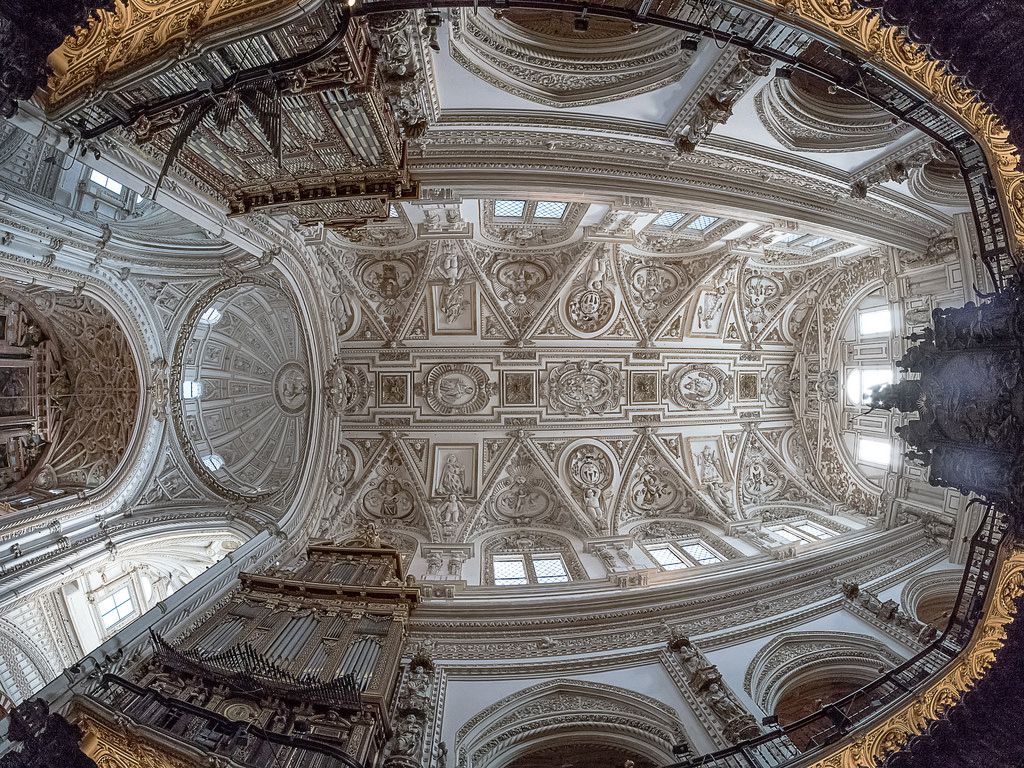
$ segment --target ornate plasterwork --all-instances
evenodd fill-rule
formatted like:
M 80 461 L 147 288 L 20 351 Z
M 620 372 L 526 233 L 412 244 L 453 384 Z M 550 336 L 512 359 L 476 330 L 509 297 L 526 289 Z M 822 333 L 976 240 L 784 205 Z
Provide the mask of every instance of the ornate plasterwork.
M 40 379 L 52 401 L 45 418 L 56 428 L 53 437 L 58 437 L 45 453 L 44 462 L 48 469 L 42 480 L 43 487 L 95 488 L 111 476 L 128 449 L 138 419 L 142 394 L 136 363 L 124 331 L 107 309 L 96 299 L 81 295 L 81 289 L 74 292 L 32 289 L 23 298 L 46 321 L 45 327 L 60 351 L 57 356 L 62 373 L 53 366 L 50 377 L 41 374 Z M 38 382 L 31 382 L 33 392 Z M 5 414 L 10 417 L 17 409 Z
M 749 664 L 744 677 L 744 689 L 765 712 L 772 712 L 776 704 L 785 694 L 787 688 L 816 679 L 825 680 L 834 675 L 848 674 L 868 680 L 875 678 L 880 668 L 892 668 L 905 660 L 890 650 L 883 642 L 866 635 L 831 631 L 827 632 L 789 633 L 779 635 L 764 646 Z
M 796 71 L 792 79 L 773 78 L 754 97 L 758 117 L 770 134 L 785 147 L 792 150 L 822 152 L 841 152 L 872 149 L 886 146 L 910 130 L 911 126 L 905 122 L 894 123 L 889 114 L 856 96 L 850 96 L 837 89 L 835 93 L 826 89 L 826 84 L 811 75 Z
M 552 220 L 540 219 L 530 215 L 529 221 L 512 221 L 494 216 L 494 200 L 484 200 L 481 206 L 481 234 L 490 241 L 520 248 L 527 248 L 553 245 L 567 241 L 576 234 L 580 222 L 590 206 L 578 203 L 569 203 L 561 218 Z
M 171 412 L 185 458 L 195 473 L 217 493 L 233 500 L 259 500 L 284 489 L 295 477 L 304 457 L 309 415 L 311 381 L 305 339 L 292 297 L 269 279 L 253 276 L 236 276 L 211 286 L 189 310 L 176 342 L 170 376 Z
M 689 365 L 674 369 L 666 378 L 665 386 L 669 396 L 678 407 L 689 410 L 710 410 L 723 404 L 733 393 L 732 383 L 721 368 L 709 365 Z
M 454 746 L 459 768 L 465 768 L 525 752 L 539 735 L 548 743 L 553 739 L 570 739 L 577 744 L 583 739 L 628 747 L 659 763 L 669 759 L 672 745 L 684 739 L 685 733 L 675 712 L 665 705 L 647 696 L 603 683 L 566 679 L 555 679 L 526 688 L 502 699 L 478 713 L 458 730 Z
M 914 87 L 927 93 L 948 113 L 956 117 L 975 137 L 984 148 L 1017 242 L 1024 245 L 1024 172 L 1018 167 L 1019 149 L 1010 142 L 1008 133 L 995 114 L 937 61 L 926 55 L 922 48 L 908 42 L 897 28 L 884 25 L 874 12 L 864 9 L 856 9 L 842 0 L 768 0 L 773 6 L 830 35 L 836 37 L 875 64 L 895 74 Z
M 489 381 L 486 372 L 478 366 L 453 364 L 443 364 L 432 367 L 427 375 L 422 386 L 424 396 L 429 406 L 438 413 L 444 415 L 463 415 L 476 413 L 482 409 L 495 393 L 495 385 Z
M 502 14 L 503 18 L 490 11 L 479 14 L 460 11 L 455 20 L 450 52 L 454 61 L 490 84 L 521 97 L 549 107 L 580 107 L 626 98 L 652 90 L 683 77 L 694 56 L 693 52 L 680 52 L 676 36 L 667 30 L 647 27 L 634 32 L 627 23 L 601 19 L 594 22 L 596 32 L 582 35 L 565 29 L 557 12 L 516 9 Z
M 976 628 L 969 645 L 940 679 L 921 692 L 885 721 L 854 737 L 812 764 L 813 768 L 868 768 L 876 765 L 889 754 L 904 747 L 910 737 L 923 732 L 930 722 L 938 719 L 968 691 L 986 672 L 1006 636 L 1005 625 L 1014 619 L 1016 609 L 1015 602 L 1024 591 L 1024 551 L 1017 542 L 1012 542 L 1000 568 L 997 580 L 990 588 L 991 597 L 984 618 Z
M 340 415 L 357 413 L 362 411 L 366 406 L 371 390 L 365 372 L 360 369 L 346 366 L 337 357 L 326 373 L 325 384 L 328 408 Z
M 620 370 L 600 362 L 592 362 L 586 360 L 576 363 L 566 363 L 551 370 L 543 387 L 548 399 L 548 405 L 555 412 L 580 415 L 599 414 L 616 408 L 620 401 L 622 389 L 622 375 Z

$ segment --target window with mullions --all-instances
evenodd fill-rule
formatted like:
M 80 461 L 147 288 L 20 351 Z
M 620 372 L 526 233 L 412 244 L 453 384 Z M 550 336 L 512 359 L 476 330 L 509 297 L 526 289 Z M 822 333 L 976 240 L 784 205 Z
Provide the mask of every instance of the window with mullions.
M 564 217 L 569 207 L 569 203 L 558 201 L 542 201 L 508 200 L 494 200 L 493 212 L 495 219 L 501 220 L 516 219 L 518 223 L 553 223 L 561 221 Z
M 657 229 L 677 231 L 687 230 L 697 233 L 703 233 L 723 221 L 720 217 L 701 214 L 695 214 L 676 211 L 663 211 L 658 217 L 653 220 L 649 226 Z
M 123 189 L 123 185 L 111 179 L 105 175 L 93 170 L 90 174 L 90 181 L 100 187 L 116 195 L 121 195 Z
M 97 606 L 103 628 L 107 630 L 134 614 L 135 609 L 130 589 L 127 587 L 123 587 L 99 602 Z
M 773 527 L 768 529 L 771 534 L 784 543 L 808 543 L 834 537 L 836 533 L 823 527 L 807 521 L 802 521 Z
M 557 554 L 531 554 L 518 555 L 497 555 L 493 557 L 494 582 L 495 586 L 504 586 L 569 582 L 570 578 L 561 555 Z
M 652 560 L 665 570 L 676 570 L 684 568 L 718 563 L 723 562 L 723 558 L 701 542 L 690 542 L 683 544 L 672 544 L 668 543 L 647 545 L 646 550 Z
M 525 200 L 495 200 L 494 207 L 494 213 L 495 217 L 508 218 L 517 218 L 523 216 L 526 204 Z
M 790 233 L 776 239 L 773 244 L 776 246 L 783 245 L 789 248 L 806 248 L 812 250 L 833 242 L 833 238 L 826 236 L 818 236 L 808 233 Z

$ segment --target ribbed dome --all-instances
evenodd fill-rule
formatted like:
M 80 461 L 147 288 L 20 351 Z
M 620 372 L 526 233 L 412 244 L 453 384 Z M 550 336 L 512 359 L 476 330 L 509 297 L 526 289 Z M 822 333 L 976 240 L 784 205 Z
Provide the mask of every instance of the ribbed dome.
M 289 482 L 303 457 L 306 443 L 310 381 L 307 356 L 296 311 L 290 299 L 281 289 L 268 285 L 248 283 L 225 290 L 204 306 L 196 307 L 190 336 L 176 351 L 182 366 L 176 392 L 182 406 L 174 412 L 189 461 L 214 489 L 228 496 L 262 497 L 280 490 Z

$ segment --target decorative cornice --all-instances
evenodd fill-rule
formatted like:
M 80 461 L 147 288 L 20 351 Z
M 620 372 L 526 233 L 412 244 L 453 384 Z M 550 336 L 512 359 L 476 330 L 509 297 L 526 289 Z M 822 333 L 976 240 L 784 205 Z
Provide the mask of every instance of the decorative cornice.
M 989 107 L 964 87 L 958 79 L 947 72 L 941 63 L 929 57 L 921 47 L 908 42 L 898 29 L 884 25 L 877 14 L 868 10 L 853 10 L 849 0 L 750 0 L 750 5 L 772 8 L 785 20 L 837 39 L 847 49 L 851 48 L 875 65 L 894 75 L 914 89 L 929 95 L 934 103 L 970 131 L 985 151 L 1004 211 L 1008 214 L 1012 232 L 1019 247 L 1024 245 L 1024 171 L 1019 169 L 1020 150 L 1011 143 L 1007 129 Z
M 992 585 L 985 617 L 976 628 L 970 644 L 943 676 L 885 721 L 860 734 L 807 768 L 873 768 L 890 753 L 902 748 L 910 737 L 923 732 L 930 722 L 939 718 L 982 678 L 993 661 L 1006 636 L 1005 626 L 1014 619 L 1015 601 L 1024 591 L 1024 541 L 1013 541 L 1001 565 L 996 583 Z

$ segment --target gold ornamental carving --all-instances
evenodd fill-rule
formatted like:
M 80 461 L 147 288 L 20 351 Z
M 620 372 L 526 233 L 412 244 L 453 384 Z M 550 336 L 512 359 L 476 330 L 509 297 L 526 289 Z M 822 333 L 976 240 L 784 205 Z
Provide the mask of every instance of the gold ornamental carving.
M 957 703 L 963 694 L 981 679 L 995 659 L 995 652 L 1002 646 L 1006 636 L 1006 625 L 1013 620 L 1014 602 L 1024 591 L 1024 542 L 1017 541 L 1001 566 L 998 579 L 992 587 L 988 611 L 975 630 L 970 644 L 945 675 L 881 724 L 812 764 L 807 768 L 871 768 L 883 760 L 887 754 L 904 748 L 909 737 L 922 733 L 930 721 L 939 718 L 947 708 Z
M 868 10 L 853 10 L 849 0 L 765 0 L 756 4 L 774 7 L 781 19 L 837 37 L 848 48 L 852 48 L 874 65 L 894 74 L 921 92 L 930 94 L 933 102 L 968 129 L 984 149 L 994 177 L 1011 236 L 1016 240 L 1017 250 L 1024 248 L 1024 172 L 1017 169 L 1021 151 L 1009 140 L 1009 132 L 988 105 L 980 101 L 947 72 L 941 63 L 929 58 L 920 47 L 909 42 L 896 28 L 885 26 L 875 12 Z
M 297 0 L 121 0 L 115 12 L 96 11 L 86 27 L 77 27 L 47 59 L 53 71 L 47 86 L 47 112 L 58 117 L 66 107 L 91 95 L 104 83 L 124 74 L 138 72 L 141 66 L 169 56 L 185 58 L 194 51 L 199 40 L 220 31 L 256 21 L 298 5 Z
M 115 724 L 107 721 L 105 717 L 85 708 L 84 702 L 77 699 L 67 717 L 83 731 L 81 746 L 88 756 L 94 760 L 99 768 L 199 768 L 207 763 L 197 755 L 193 760 L 177 754 L 171 754 L 165 741 L 148 741 L 143 735 L 143 730 L 129 726 Z

